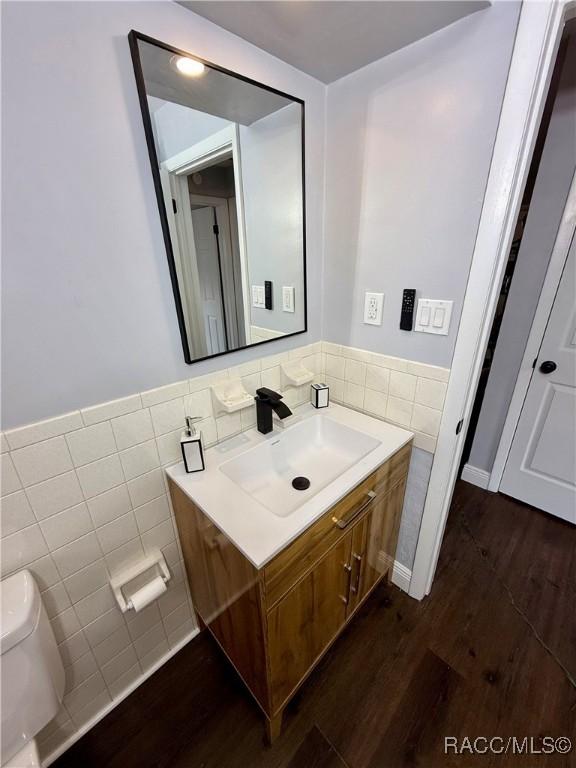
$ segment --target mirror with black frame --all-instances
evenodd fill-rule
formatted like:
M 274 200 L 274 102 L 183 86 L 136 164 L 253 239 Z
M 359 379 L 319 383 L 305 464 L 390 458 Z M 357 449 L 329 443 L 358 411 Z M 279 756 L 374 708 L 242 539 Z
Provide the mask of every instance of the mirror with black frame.
M 304 101 L 209 63 L 193 55 L 133 31 L 129 39 L 173 288 L 185 359 L 189 363 L 306 330 L 305 228 L 304 215 Z

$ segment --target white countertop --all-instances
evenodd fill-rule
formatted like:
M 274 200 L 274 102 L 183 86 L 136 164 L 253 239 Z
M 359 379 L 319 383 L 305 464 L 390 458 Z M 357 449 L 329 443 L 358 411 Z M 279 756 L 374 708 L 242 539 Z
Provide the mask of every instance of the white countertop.
M 264 565 L 380 465 L 412 439 L 411 432 L 339 405 L 331 404 L 328 408 L 317 409 L 307 404 L 296 409 L 285 428 L 290 430 L 290 424 L 323 416 L 376 438 L 379 445 L 326 486 L 304 500 L 301 506 L 288 516 L 278 517 L 241 488 L 220 470 L 221 465 L 268 440 L 275 440 L 285 431 L 277 428 L 267 435 L 262 435 L 254 428 L 229 439 L 205 451 L 206 470 L 195 473 L 186 473 L 182 462 L 166 469 L 167 474 L 182 490 L 258 569 Z

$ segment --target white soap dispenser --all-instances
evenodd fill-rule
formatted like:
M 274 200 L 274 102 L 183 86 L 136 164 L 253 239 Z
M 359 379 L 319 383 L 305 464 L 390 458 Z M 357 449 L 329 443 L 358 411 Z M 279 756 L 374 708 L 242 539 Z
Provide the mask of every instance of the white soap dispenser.
M 190 473 L 201 471 L 205 469 L 201 432 L 193 426 L 194 422 L 201 420 L 201 417 L 186 417 L 186 428 L 182 434 L 181 439 L 181 449 L 186 472 Z

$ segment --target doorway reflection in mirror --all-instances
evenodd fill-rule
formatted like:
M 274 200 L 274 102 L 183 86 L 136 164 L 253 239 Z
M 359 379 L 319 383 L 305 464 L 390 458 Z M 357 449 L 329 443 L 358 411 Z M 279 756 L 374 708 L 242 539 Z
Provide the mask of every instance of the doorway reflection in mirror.
M 165 232 L 186 359 L 190 362 L 306 330 L 305 263 L 303 179 L 303 102 L 173 51 L 170 47 L 137 38 L 136 69 L 139 63 L 144 86 L 143 113 L 153 138 L 161 217 L 165 216 Z M 179 61 L 191 62 L 195 70 L 189 74 L 177 66 Z

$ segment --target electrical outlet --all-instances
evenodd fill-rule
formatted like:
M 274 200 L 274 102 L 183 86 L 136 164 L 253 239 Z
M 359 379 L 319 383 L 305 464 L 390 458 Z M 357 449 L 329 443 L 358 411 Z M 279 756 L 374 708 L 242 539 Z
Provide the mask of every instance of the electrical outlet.
M 382 325 L 382 317 L 384 294 L 382 293 L 365 292 L 364 315 L 363 321 L 365 324 L 378 325 Z

